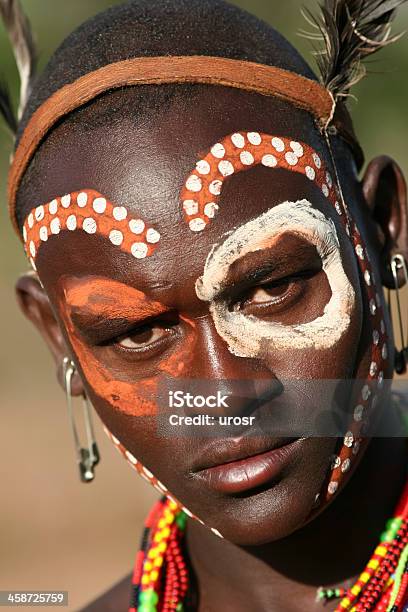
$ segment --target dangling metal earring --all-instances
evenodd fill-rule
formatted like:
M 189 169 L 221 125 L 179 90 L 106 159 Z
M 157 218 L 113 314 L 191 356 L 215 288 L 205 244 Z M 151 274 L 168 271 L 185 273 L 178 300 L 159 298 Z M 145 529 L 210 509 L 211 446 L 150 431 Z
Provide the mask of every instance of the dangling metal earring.
M 398 319 L 400 331 L 401 350 L 395 352 L 395 362 L 394 366 L 395 370 L 398 374 L 406 373 L 408 360 L 408 349 L 405 337 L 403 322 L 398 277 L 398 272 L 402 269 L 406 285 L 408 282 L 408 274 L 407 265 L 404 257 L 400 254 L 396 254 L 391 259 L 391 269 L 393 277 L 397 308 Z M 392 320 L 391 306 L 390 291 L 388 301 L 391 320 Z
M 80 443 L 78 432 L 75 421 L 72 403 L 72 378 L 76 370 L 75 364 L 66 356 L 63 361 L 63 371 L 67 403 L 68 413 L 72 429 L 80 474 L 80 478 L 82 482 L 91 482 L 94 478 L 94 467 L 99 463 L 100 457 L 99 451 L 95 439 L 91 414 L 91 409 L 89 401 L 85 394 L 82 396 L 84 419 L 87 442 L 87 447 L 82 447 Z

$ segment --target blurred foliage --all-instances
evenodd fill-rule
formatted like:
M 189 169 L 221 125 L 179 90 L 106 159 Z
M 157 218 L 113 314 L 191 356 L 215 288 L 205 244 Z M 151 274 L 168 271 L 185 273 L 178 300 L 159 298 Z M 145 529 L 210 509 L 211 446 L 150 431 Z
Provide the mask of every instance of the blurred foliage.
M 358 101 L 350 101 L 357 131 L 368 160 L 379 153 L 386 153 L 394 157 L 404 169 L 408 167 L 408 153 L 406 149 L 406 103 L 408 99 L 408 34 L 396 44 L 388 48 L 370 63 L 368 72 L 377 73 L 366 78 L 354 91 Z M 21 0 L 32 22 L 40 50 L 39 66 L 41 70 L 53 52 L 69 32 L 90 16 L 117 3 L 106 0 L 73 0 L 67 2 L 60 0 Z M 301 7 L 312 9 L 316 7 L 318 0 L 287 0 L 283 3 L 276 0 L 234 0 L 234 4 L 247 9 L 270 23 L 290 40 L 313 65 L 310 43 L 298 35 L 298 29 L 308 26 L 301 14 Z M 4 126 L 0 124 L 0 198 L 3 204 L 0 211 L 1 232 L 0 237 L 3 250 L 0 266 L 0 280 L 9 284 L 19 271 L 23 270 L 26 266 L 22 251 L 8 221 L 5 193 L 6 173 L 12 145 L 11 139 Z M 16 100 L 18 84 L 15 66 L 6 34 L 0 25 L 0 78 L 8 84 Z M 399 32 L 408 30 L 408 6 L 401 9 L 394 29 Z

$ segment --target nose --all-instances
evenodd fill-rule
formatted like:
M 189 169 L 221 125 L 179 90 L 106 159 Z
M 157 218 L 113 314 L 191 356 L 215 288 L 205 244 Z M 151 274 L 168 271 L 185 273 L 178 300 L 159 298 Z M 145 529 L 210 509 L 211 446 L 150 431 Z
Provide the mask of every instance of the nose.
M 198 414 L 208 414 L 214 416 L 248 416 L 259 407 L 282 393 L 282 385 L 273 372 L 257 359 L 239 357 L 232 354 L 227 344 L 217 331 L 210 315 L 196 321 L 197 342 L 196 347 L 196 359 L 192 360 L 193 364 L 188 377 L 182 382 L 192 395 L 201 399 L 195 402 L 190 398 L 188 405 L 184 405 L 185 414 L 193 415 Z M 208 398 L 208 402 L 204 406 L 202 398 Z

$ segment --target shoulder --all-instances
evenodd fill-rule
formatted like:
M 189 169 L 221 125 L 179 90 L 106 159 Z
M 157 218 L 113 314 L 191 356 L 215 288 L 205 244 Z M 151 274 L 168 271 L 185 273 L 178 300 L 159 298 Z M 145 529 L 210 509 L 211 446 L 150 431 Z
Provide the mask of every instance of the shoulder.
M 129 608 L 131 589 L 131 574 L 129 574 L 122 579 L 96 599 L 80 609 L 79 612 L 126 612 Z

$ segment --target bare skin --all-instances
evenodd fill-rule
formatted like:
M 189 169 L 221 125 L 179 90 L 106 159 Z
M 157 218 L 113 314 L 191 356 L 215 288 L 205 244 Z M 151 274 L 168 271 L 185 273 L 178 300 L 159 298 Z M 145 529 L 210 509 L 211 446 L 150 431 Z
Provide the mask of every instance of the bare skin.
M 228 541 L 219 540 L 198 524 L 189 525 L 187 537 L 189 552 L 198 581 L 201 610 L 284 610 L 290 612 L 322 608 L 314 602 L 317 586 L 349 582 L 362 568 L 396 502 L 404 476 L 405 450 L 403 441 L 382 440 L 371 443 L 348 486 L 325 511 L 304 526 L 326 473 L 337 440 L 332 438 L 303 440 L 276 483 L 246 496 L 222 495 L 204 485 L 193 469 L 207 440 L 164 438 L 157 434 L 155 415 L 133 416 L 86 368 L 93 359 L 107 381 L 119 379 L 119 399 L 122 385 L 132 385 L 145 402 L 148 396 L 147 378 L 153 385 L 176 360 L 185 364 L 182 376 L 215 380 L 258 379 L 265 382 L 294 379 L 299 371 L 305 379 L 364 378 L 369 364 L 369 332 L 364 315 L 366 307 L 354 255 L 344 230 L 338 228 L 343 264 L 356 296 L 350 327 L 336 347 L 318 354 L 309 350 L 267 354 L 264 359 L 239 358 L 231 354 L 215 328 L 206 303 L 198 299 L 194 288 L 211 247 L 230 231 L 284 201 L 306 198 L 336 222 L 335 215 L 321 194 L 306 178 L 283 171 L 258 167 L 232 178 L 223 192 L 220 213 L 200 236 L 191 232 L 182 219 L 179 195 L 181 186 L 200 153 L 227 134 L 240 130 L 256 130 L 272 134 L 283 134 L 312 145 L 324 157 L 324 149 L 311 122 L 304 114 L 273 100 L 241 92 L 209 88 L 194 103 L 194 112 L 180 104 L 169 109 L 164 123 L 102 125 L 86 135 L 67 122 L 56 129 L 43 145 L 29 183 L 37 204 L 49 202 L 53 197 L 87 187 L 96 189 L 118 205 L 126 205 L 134 216 L 144 215 L 163 236 L 155 255 L 140 262 L 114 248 L 106 239 L 77 232 L 63 232 L 42 246 L 36 262 L 47 296 L 34 278 L 22 277 L 17 286 L 20 304 L 27 317 L 38 327 L 54 356 L 60 377 L 63 356 L 72 354 L 82 375 L 74 380 L 77 394 L 84 386 L 103 422 L 187 507 L 226 536 Z M 389 158 L 379 158 L 370 164 L 361 186 L 350 165 L 341 165 L 346 198 L 368 246 L 375 271 L 387 287 L 391 280 L 386 265 L 392 253 L 408 254 L 405 183 L 399 169 Z M 125 334 L 135 337 L 140 315 L 103 345 L 88 341 L 76 324 L 67 291 L 96 279 L 102 289 L 115 282 L 135 292 L 135 311 L 141 312 L 136 292 L 143 292 L 150 304 L 162 304 L 167 321 L 150 322 L 155 329 L 169 327 L 176 336 L 163 339 L 163 349 L 142 359 L 117 348 Z M 298 306 L 298 316 L 311 317 L 320 313 L 327 301 L 327 281 L 317 268 L 308 286 L 308 300 Z M 87 610 L 126 609 L 128 586 L 125 582 Z M 274 407 L 283 408 L 299 418 L 306 406 L 290 404 L 281 393 L 266 406 L 256 408 L 257 416 Z M 303 270 L 316 255 L 309 249 L 302 250 L 297 259 Z M 285 240 L 271 256 L 279 258 L 295 247 L 290 240 Z M 237 403 L 231 414 L 243 414 L 248 407 Z M 255 288 L 243 285 L 243 291 L 250 300 Z M 107 108 L 114 98 L 106 98 L 98 103 Z M 105 314 L 106 328 L 112 313 Z M 378 470 L 382 470 L 380 489 Z

